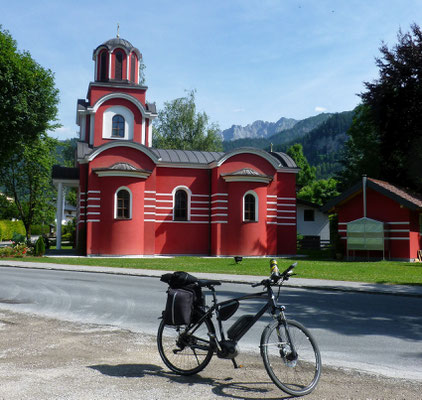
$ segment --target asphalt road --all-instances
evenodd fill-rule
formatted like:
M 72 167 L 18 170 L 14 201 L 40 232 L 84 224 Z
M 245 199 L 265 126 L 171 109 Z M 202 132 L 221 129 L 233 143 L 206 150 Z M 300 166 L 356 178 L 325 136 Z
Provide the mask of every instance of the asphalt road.
M 393 377 L 422 380 L 422 299 L 397 296 L 282 288 L 281 302 L 286 305 L 288 317 L 299 321 L 312 330 L 319 344 L 324 364 L 354 368 Z M 0 308 L 15 311 L 22 311 L 64 320 L 115 326 L 137 332 L 155 334 L 158 326 L 158 318 L 164 306 L 166 285 L 153 278 L 61 271 L 22 269 L 2 267 L 0 271 Z M 260 335 L 264 325 L 268 322 L 268 318 L 262 321 L 242 339 L 241 349 L 258 349 Z M 249 286 L 225 283 L 219 289 L 220 299 L 225 299 L 253 291 Z M 248 301 L 242 306 L 231 320 L 227 321 L 227 328 L 239 316 L 245 313 L 252 313 L 259 308 L 259 301 Z

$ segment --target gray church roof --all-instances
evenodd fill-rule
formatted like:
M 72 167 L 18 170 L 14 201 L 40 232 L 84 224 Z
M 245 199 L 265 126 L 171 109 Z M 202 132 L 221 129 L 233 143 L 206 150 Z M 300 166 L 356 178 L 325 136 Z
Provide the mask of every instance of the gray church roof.
M 150 149 L 160 160 L 161 162 L 176 163 L 203 164 L 208 164 L 219 159 L 226 153 L 222 152 L 193 151 L 183 150 L 177 150 L 155 149 Z
M 279 152 L 272 152 L 268 153 L 270 154 L 278 160 L 279 160 L 284 167 L 293 168 L 297 168 L 297 166 L 295 162 L 290 156 L 285 153 Z

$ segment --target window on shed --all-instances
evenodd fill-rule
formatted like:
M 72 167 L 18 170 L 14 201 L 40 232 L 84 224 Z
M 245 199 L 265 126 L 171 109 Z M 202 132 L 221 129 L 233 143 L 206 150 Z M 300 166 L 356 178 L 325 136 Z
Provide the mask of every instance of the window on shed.
M 112 119 L 112 137 L 119 137 L 123 138 L 125 135 L 125 121 L 122 115 L 114 115 Z
M 254 195 L 249 193 L 244 198 L 244 221 L 256 221 L 256 199 Z
M 174 220 L 177 220 L 184 221 L 188 220 L 188 196 L 185 190 L 177 190 L 175 194 L 174 203 Z
M 136 58 L 134 53 L 132 53 L 131 58 L 131 81 L 134 82 L 136 81 L 136 75 L 135 77 L 136 69 Z
M 129 219 L 130 217 L 130 194 L 128 190 L 124 189 L 120 189 L 117 193 L 116 216 L 116 218 L 123 219 Z
M 118 80 L 122 80 L 123 62 L 123 54 L 121 51 L 117 51 L 115 57 L 115 79 Z
M 305 209 L 304 212 L 304 221 L 315 221 L 315 213 L 313 209 Z

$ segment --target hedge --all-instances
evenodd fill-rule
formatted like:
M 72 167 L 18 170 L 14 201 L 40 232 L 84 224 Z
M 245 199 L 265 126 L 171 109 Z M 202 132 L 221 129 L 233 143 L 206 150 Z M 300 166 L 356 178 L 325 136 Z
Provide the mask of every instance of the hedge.
M 0 220 L 0 240 L 11 240 L 13 236 L 14 233 L 23 234 L 21 235 L 26 235 L 26 231 L 23 223 L 24 222 L 20 221 Z
M 48 225 L 31 225 L 31 235 L 38 235 L 49 234 L 50 232 L 50 226 Z

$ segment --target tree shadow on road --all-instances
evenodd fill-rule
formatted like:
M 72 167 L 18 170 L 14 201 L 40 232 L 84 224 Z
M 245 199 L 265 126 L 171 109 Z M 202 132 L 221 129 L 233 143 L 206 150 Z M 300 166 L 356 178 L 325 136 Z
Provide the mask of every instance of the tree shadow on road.
M 248 400 L 265 398 L 269 400 L 284 399 L 289 399 L 294 398 L 280 392 L 270 380 L 266 381 L 254 382 L 250 381 L 246 382 L 236 381 L 231 377 L 221 379 L 215 378 L 203 377 L 198 374 L 191 376 L 183 376 L 170 372 L 164 370 L 159 366 L 151 364 L 119 364 L 115 365 L 103 364 L 101 365 L 94 365 L 87 367 L 97 371 L 106 376 L 126 378 L 142 378 L 148 376 L 153 376 L 166 379 L 174 383 L 190 386 L 197 385 L 205 385 L 210 386 L 211 390 L 216 396 Z

